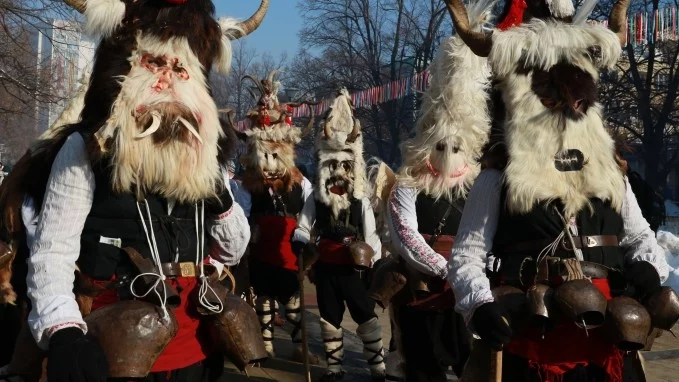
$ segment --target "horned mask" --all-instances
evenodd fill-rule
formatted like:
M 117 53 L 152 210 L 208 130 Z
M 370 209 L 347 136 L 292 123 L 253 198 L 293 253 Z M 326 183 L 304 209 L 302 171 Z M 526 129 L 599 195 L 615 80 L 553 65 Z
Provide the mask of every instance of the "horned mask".
M 522 24 L 508 29 L 489 32 L 474 31 L 470 27 L 465 8 L 460 0 L 446 0 L 459 36 L 477 56 L 487 57 L 506 110 L 503 122 L 504 143 L 507 149 L 509 160 L 505 170 L 508 210 L 518 213 L 527 213 L 539 202 L 547 202 L 558 199 L 564 204 L 564 212 L 569 218 L 588 205 L 591 197 L 610 202 L 616 210 L 620 210 L 625 190 L 623 178 L 615 159 L 614 142 L 605 129 L 601 108 L 597 100 L 599 70 L 613 67 L 620 56 L 621 46 L 625 41 L 625 15 L 629 0 L 620 0 L 613 6 L 609 20 L 609 28 L 584 22 L 592 7 L 582 7 L 573 17 L 557 11 L 568 8 L 551 6 L 548 0 L 527 1 L 527 11 Z
M 400 180 L 405 184 L 435 198 L 444 196 L 448 199 L 464 198 L 480 170 L 478 162 L 483 147 L 487 141 L 490 127 L 490 121 L 487 104 L 490 84 L 490 69 L 486 58 L 477 56 L 463 43 L 458 35 L 444 41 L 430 67 L 430 84 L 423 98 L 421 115 L 418 120 L 416 136 L 402 144 L 403 165 L 400 170 Z M 470 11 L 470 21 L 475 29 L 479 29 L 490 17 L 491 1 L 479 1 Z
M 218 161 L 218 140 L 225 137 L 208 84 L 208 75 L 213 67 L 219 72 L 228 72 L 231 59 L 231 41 L 253 32 L 261 23 L 268 9 L 268 0 L 263 0 L 253 16 L 241 23 L 231 19 L 215 19 L 213 2 L 208 0 L 66 0 L 67 4 L 85 14 L 87 31 L 102 38 L 96 52 L 94 65 L 80 121 L 91 134 L 93 150 L 99 157 L 108 159 L 112 169 L 112 185 L 116 192 L 135 192 L 140 199 L 147 193 L 154 193 L 183 202 L 193 202 L 215 195 L 222 178 Z
M 295 165 L 295 158 L 294 147 L 301 139 L 312 131 L 314 123 L 313 107 L 311 107 L 311 117 L 307 126 L 303 129 L 294 126 L 292 120 L 292 110 L 305 104 L 314 106 L 314 102 L 294 102 L 280 103 L 277 96 L 281 83 L 274 80 L 278 71 L 272 71 L 266 79 L 258 80 L 249 74 L 243 78 L 252 81 L 260 94 L 258 98 L 251 93 L 258 101 L 254 109 L 248 112 L 247 116 L 251 123 L 251 127 L 243 132 L 238 132 L 240 138 L 246 142 L 247 152 L 240 159 L 247 170 L 244 176 L 244 186 L 252 192 L 261 192 L 265 189 L 272 188 L 277 191 L 290 191 L 295 183 L 302 182 L 302 175 Z
M 347 89 L 343 88 L 338 91 L 330 108 L 326 113 L 321 124 L 322 133 L 317 138 L 316 145 L 318 164 L 317 183 L 315 191 L 317 200 L 330 207 L 336 218 L 342 210 L 349 208 L 352 199 L 362 199 L 364 194 L 366 167 L 363 157 L 363 141 L 360 132 L 360 122 L 354 115 L 353 103 Z

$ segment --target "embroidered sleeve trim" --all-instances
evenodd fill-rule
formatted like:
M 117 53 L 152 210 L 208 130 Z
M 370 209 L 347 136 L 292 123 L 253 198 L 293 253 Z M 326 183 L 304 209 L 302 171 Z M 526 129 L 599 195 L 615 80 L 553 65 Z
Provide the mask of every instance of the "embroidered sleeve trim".
M 441 267 L 440 264 L 445 258 L 432 250 L 424 241 L 423 237 L 417 232 L 410 228 L 401 217 L 403 213 L 402 209 L 399 204 L 392 198 L 389 203 L 391 214 L 391 220 L 399 239 L 406 250 L 410 252 L 412 256 L 418 259 L 441 277 L 445 277 L 447 272 L 445 267 Z
M 46 329 L 45 332 L 46 337 L 49 338 L 58 330 L 70 327 L 77 327 L 82 329 L 82 325 L 80 323 L 74 322 L 65 322 L 67 323 L 58 324 Z

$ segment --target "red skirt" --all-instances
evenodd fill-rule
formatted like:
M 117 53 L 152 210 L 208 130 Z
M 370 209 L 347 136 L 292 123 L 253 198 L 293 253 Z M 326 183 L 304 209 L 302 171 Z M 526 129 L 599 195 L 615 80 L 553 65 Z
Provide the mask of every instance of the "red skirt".
M 546 332 L 543 340 L 541 331 L 534 328 L 526 328 L 506 346 L 504 350 L 528 360 L 530 367 L 538 370 L 543 382 L 557 382 L 563 379 L 563 374 L 579 365 L 586 366 L 591 364 L 602 368 L 607 374 L 606 382 L 622 382 L 623 354 L 615 345 L 606 339 L 602 327 L 586 331 L 578 327 L 570 320 L 562 319 L 552 331 Z M 607 300 L 611 299 L 609 283 L 607 279 L 592 279 L 593 284 L 603 293 Z

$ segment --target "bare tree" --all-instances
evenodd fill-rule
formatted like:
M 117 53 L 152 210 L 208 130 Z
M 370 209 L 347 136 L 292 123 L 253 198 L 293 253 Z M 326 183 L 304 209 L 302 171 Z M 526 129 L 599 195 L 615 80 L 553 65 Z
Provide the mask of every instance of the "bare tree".
M 326 97 L 342 86 L 354 91 L 382 85 L 423 70 L 428 66 L 436 49 L 443 38 L 450 34 L 450 28 L 441 28 L 449 25 L 443 0 L 299 0 L 299 6 L 307 23 L 300 33 L 301 44 L 309 50 L 302 50 L 289 69 L 296 82 L 320 97 Z M 357 111 L 362 123 L 367 152 L 371 155 L 377 155 L 393 165 L 400 163 L 399 142 L 413 131 L 415 110 L 418 101 L 415 95 Z M 313 48 L 321 53 L 312 54 L 308 51 Z
M 679 87 L 679 43 L 675 41 L 659 41 L 652 39 L 639 44 L 629 43 L 623 50 L 623 55 L 615 72 L 609 73 L 602 78 L 602 98 L 605 103 L 609 125 L 621 135 L 626 136 L 629 142 L 641 145 L 640 155 L 644 164 L 644 176 L 649 185 L 662 194 L 666 187 L 668 175 L 679 168 L 679 101 L 677 97 L 677 91 Z M 671 4 L 658 0 L 633 0 L 629 18 L 636 13 L 646 11 L 654 14 L 659 8 Z M 601 13 L 608 12 L 613 2 L 602 3 Z
M 37 134 L 36 125 L 38 104 L 44 106 L 52 103 L 63 102 L 66 97 L 55 92 L 55 76 L 63 75 L 52 70 L 49 57 L 40 57 L 37 53 L 37 38 L 43 30 L 59 28 L 51 22 L 55 19 L 75 20 L 76 14 L 60 0 L 0 0 L 0 143 L 5 144 L 8 149 L 8 159 L 13 160 L 22 154 Z M 46 43 L 52 43 L 50 35 L 42 33 L 42 37 Z M 55 48 L 53 54 L 59 54 Z

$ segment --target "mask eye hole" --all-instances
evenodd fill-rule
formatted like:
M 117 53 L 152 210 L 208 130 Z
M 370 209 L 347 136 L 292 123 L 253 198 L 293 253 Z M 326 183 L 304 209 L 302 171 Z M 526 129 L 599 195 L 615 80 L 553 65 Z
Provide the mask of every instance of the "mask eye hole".
M 346 161 L 342 162 L 342 164 L 343 169 L 347 172 L 350 172 L 352 169 L 352 163 L 348 161 Z
M 329 167 L 331 171 L 336 171 L 338 164 L 339 163 L 335 160 L 333 160 L 329 162 Z
M 445 151 L 446 147 L 446 144 L 441 142 L 438 142 L 435 147 L 437 151 Z
M 457 145 L 453 145 L 451 149 L 453 153 L 458 153 L 460 151 L 460 147 Z
M 272 155 L 273 159 L 277 159 L 278 158 L 278 154 L 276 153 L 272 153 Z

